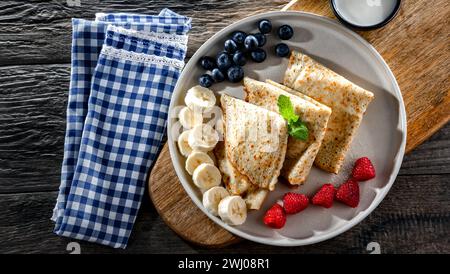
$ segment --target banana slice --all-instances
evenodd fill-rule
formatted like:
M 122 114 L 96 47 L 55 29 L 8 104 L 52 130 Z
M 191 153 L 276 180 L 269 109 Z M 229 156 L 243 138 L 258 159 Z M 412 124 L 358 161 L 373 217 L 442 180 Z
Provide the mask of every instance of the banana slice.
M 228 191 L 224 188 L 219 186 L 215 186 L 203 193 L 203 200 L 202 198 L 203 205 L 210 213 L 216 216 L 218 216 L 218 205 L 222 199 L 228 196 L 230 196 L 229 195 Z
M 210 163 L 202 163 L 194 170 L 193 175 L 193 181 L 195 185 L 202 189 L 209 189 L 215 186 L 216 186 L 220 185 L 221 181 L 221 174 L 218 168 L 212 164 Z
M 214 163 L 212 159 L 205 153 L 200 151 L 194 151 L 189 154 L 189 155 L 185 163 L 185 168 L 190 175 L 193 175 L 195 169 L 200 165 L 204 163 L 214 165 Z
M 221 200 L 218 206 L 218 213 L 221 219 L 225 222 L 231 225 L 240 225 L 244 223 L 247 217 L 247 207 L 245 201 L 239 196 L 236 195 L 232 196 L 228 196 Z
M 211 151 L 216 145 L 219 140 L 219 136 L 217 132 L 210 125 L 206 124 L 201 124 L 203 125 L 198 125 L 193 128 L 190 132 L 188 140 L 189 145 L 195 150 L 206 152 Z
M 199 125 L 203 123 L 203 119 L 201 109 L 196 110 L 198 109 L 193 110 L 187 107 L 185 107 L 180 110 L 178 117 L 181 124 L 184 128 L 189 129 L 193 128 L 194 126 Z
M 216 98 L 214 94 L 210 89 L 198 85 L 193 87 L 188 90 L 185 98 L 185 102 L 188 107 L 193 110 L 197 108 L 205 109 L 209 109 L 213 107 L 216 103 Z
M 188 141 L 190 130 L 186 130 L 188 131 L 185 131 L 179 135 L 177 143 L 178 143 L 178 147 L 180 152 L 183 156 L 188 157 L 192 151 L 192 149 L 189 144 Z

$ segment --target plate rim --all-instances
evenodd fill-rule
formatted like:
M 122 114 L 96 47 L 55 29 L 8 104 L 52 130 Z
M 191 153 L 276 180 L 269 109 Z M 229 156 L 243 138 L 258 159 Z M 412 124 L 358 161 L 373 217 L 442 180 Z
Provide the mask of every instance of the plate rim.
M 313 236 L 303 239 L 288 239 L 275 240 L 271 238 L 265 238 L 251 235 L 227 224 L 207 211 L 200 202 L 192 197 L 197 195 L 191 189 L 188 182 L 183 179 L 183 170 L 173 162 L 177 159 L 175 141 L 170 133 L 173 118 L 168 117 L 167 132 L 170 157 L 178 178 L 184 189 L 193 203 L 211 220 L 218 225 L 235 235 L 248 240 L 263 244 L 275 246 L 303 246 L 318 243 L 335 237 L 345 232 L 358 224 L 362 221 L 371 213 L 375 210 L 388 193 L 396 179 L 402 163 L 405 152 L 406 144 L 407 130 L 406 111 L 401 91 L 396 79 L 392 71 L 380 53 L 367 41 L 358 34 L 330 18 L 312 13 L 300 11 L 271 11 L 246 17 L 237 21 L 222 29 L 212 36 L 199 47 L 184 68 L 179 78 L 188 70 L 185 69 L 196 65 L 194 60 L 198 59 L 200 52 L 215 40 L 221 37 L 237 25 L 242 23 L 246 23 L 269 16 L 287 15 L 312 17 L 316 19 L 323 20 L 333 25 L 354 38 L 369 50 L 387 71 L 387 74 L 390 79 L 399 102 L 399 120 L 398 129 L 403 133 L 401 143 L 398 151 L 395 157 L 395 163 L 388 182 L 381 193 L 377 195 L 369 207 L 355 216 L 342 226 L 335 229 L 328 233 Z M 177 82 L 172 97 L 178 93 L 180 82 Z M 169 106 L 169 114 L 175 105 L 175 100 L 172 99 Z

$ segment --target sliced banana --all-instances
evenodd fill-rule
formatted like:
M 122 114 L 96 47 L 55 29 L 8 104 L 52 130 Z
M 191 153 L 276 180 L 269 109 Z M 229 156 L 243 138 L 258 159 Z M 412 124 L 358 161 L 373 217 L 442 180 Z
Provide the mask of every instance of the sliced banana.
M 221 219 L 225 222 L 231 225 L 240 225 L 244 223 L 247 217 L 247 207 L 245 201 L 239 196 L 236 195 L 232 196 L 228 196 L 221 200 L 218 206 L 218 213 Z
M 193 128 L 190 132 L 188 140 L 189 145 L 195 150 L 206 152 L 211 151 L 216 145 L 219 140 L 219 136 L 217 132 L 210 125 L 206 124 L 201 124 L 203 125 L 198 125 Z
M 193 110 L 197 108 L 205 109 L 209 109 L 215 105 L 216 103 L 216 98 L 214 94 L 210 89 L 198 85 L 193 87 L 188 90 L 185 98 L 185 102 L 188 107 Z
M 188 157 L 192 151 L 192 149 L 189 144 L 188 141 L 190 130 L 186 130 L 188 131 L 185 131 L 179 135 L 177 143 L 178 143 L 178 147 L 180 152 L 183 156 Z
M 184 128 L 189 129 L 193 128 L 194 126 L 199 125 L 203 123 L 202 110 L 200 109 L 194 109 L 194 110 L 187 107 L 185 107 L 180 110 L 178 117 L 181 124 Z
M 228 191 L 224 188 L 219 186 L 215 186 L 203 193 L 203 200 L 202 198 L 203 205 L 210 213 L 216 216 L 218 216 L 218 206 L 221 200 L 229 195 Z
M 189 155 L 185 163 L 185 168 L 190 175 L 193 175 L 195 169 L 200 165 L 204 163 L 214 165 L 214 163 L 212 159 L 205 153 L 200 151 L 194 151 L 189 154 Z
M 215 186 L 216 186 L 220 185 L 221 181 L 221 174 L 218 168 L 212 164 L 210 163 L 202 163 L 194 170 L 193 175 L 193 181 L 196 186 L 202 189 L 209 189 Z

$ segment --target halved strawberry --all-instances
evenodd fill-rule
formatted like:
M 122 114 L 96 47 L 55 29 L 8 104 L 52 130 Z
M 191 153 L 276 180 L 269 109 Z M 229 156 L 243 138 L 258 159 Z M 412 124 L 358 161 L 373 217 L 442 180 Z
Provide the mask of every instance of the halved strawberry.
M 285 225 L 286 221 L 286 214 L 282 206 L 277 203 L 276 203 L 266 212 L 263 220 L 266 225 L 272 228 L 279 229 L 283 227 Z
M 325 208 L 329 208 L 332 206 L 334 198 L 335 193 L 335 189 L 333 185 L 331 184 L 324 184 L 319 190 L 313 197 L 312 200 L 312 204 L 325 207 Z
M 354 208 L 358 206 L 360 198 L 359 187 L 358 183 L 357 181 L 353 179 L 349 179 L 343 184 L 339 187 L 336 193 L 336 200 L 337 200 L 349 206 Z
M 352 177 L 358 181 L 365 181 L 374 178 L 376 174 L 375 173 L 375 169 L 372 163 L 369 158 L 365 157 L 364 157 L 357 159 L 354 165 L 352 172 Z
M 307 196 L 303 194 L 294 193 L 292 192 L 287 192 L 283 197 L 283 206 L 287 214 L 294 214 L 302 211 L 306 208 L 307 208 L 309 204 L 309 200 Z

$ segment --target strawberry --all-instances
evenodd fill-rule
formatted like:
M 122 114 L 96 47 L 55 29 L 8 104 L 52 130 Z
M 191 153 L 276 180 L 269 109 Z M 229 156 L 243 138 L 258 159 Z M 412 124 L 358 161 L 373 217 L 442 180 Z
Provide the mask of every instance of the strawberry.
M 365 157 L 364 157 L 357 159 L 354 165 L 352 172 L 352 177 L 358 181 L 365 181 L 371 179 L 375 177 L 375 170 L 369 158 Z
M 303 194 L 294 193 L 292 192 L 287 192 L 283 197 L 283 205 L 284 209 L 287 214 L 294 214 L 304 210 L 308 206 L 309 202 L 309 200 L 307 196 Z
M 326 208 L 330 208 L 332 206 L 334 198 L 335 193 L 335 189 L 333 185 L 331 184 L 324 184 L 319 190 L 313 197 L 312 200 L 312 204 L 322 206 Z
M 349 179 L 343 184 L 339 187 L 336 193 L 336 200 L 337 200 L 349 206 L 354 208 L 358 206 L 360 198 L 359 187 L 358 183 L 357 181 L 353 179 Z
M 266 212 L 263 220 L 266 225 L 272 228 L 279 229 L 283 227 L 285 225 L 286 221 L 286 214 L 282 206 L 277 203 L 276 203 Z

